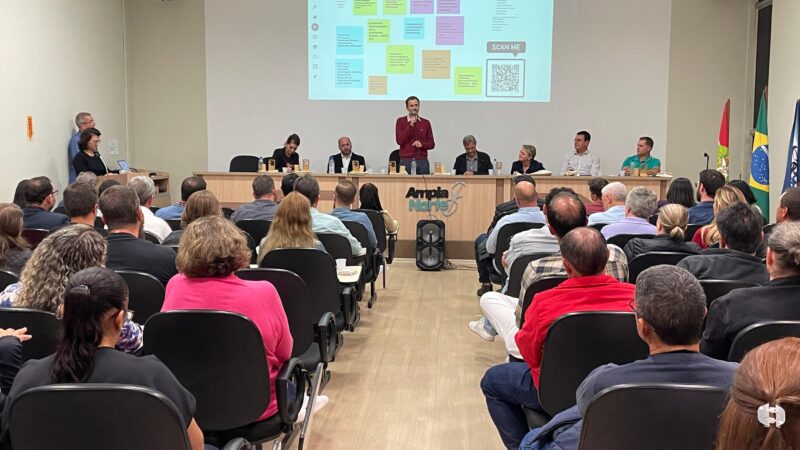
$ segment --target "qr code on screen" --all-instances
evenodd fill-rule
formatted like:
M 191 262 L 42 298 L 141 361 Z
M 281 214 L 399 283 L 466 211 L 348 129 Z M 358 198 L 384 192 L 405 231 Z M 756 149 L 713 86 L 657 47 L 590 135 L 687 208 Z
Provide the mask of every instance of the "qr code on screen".
M 508 60 L 487 60 L 487 85 L 486 87 L 487 97 L 524 97 L 525 66 L 525 61 L 512 59 Z

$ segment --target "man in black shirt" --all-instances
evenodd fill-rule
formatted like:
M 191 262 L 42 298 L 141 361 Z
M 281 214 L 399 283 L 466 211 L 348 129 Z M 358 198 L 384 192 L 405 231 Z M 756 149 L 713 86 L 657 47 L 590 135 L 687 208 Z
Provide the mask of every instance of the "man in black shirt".
M 158 245 L 138 237 L 143 223 L 143 214 L 140 209 L 138 196 L 132 188 L 125 186 L 114 186 L 104 191 L 100 198 L 100 208 L 109 231 L 106 267 L 114 269 L 139 271 L 150 274 L 166 285 L 170 278 L 178 272 L 175 266 L 175 253 L 171 248 Z
M 55 191 L 51 182 L 47 177 L 41 176 L 30 179 L 26 182 L 22 192 L 27 205 L 23 210 L 24 218 L 24 228 L 44 229 L 50 231 L 70 223 L 68 216 L 61 214 L 50 212 L 51 209 L 56 202 L 56 197 L 57 191 Z

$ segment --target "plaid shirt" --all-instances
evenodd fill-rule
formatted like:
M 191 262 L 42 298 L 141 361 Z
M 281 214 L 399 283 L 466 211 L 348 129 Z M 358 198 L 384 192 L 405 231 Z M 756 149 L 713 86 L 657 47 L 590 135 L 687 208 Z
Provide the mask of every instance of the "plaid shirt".
M 526 268 L 523 274 L 521 283 L 520 294 L 515 312 L 517 324 L 519 327 L 523 300 L 525 292 L 529 286 L 547 276 L 556 275 L 566 275 L 560 251 L 558 254 L 532 261 Z M 612 276 L 623 282 L 627 281 L 628 275 L 628 263 L 627 258 L 622 249 L 615 245 L 608 245 L 609 253 L 609 257 L 606 267 L 605 274 Z

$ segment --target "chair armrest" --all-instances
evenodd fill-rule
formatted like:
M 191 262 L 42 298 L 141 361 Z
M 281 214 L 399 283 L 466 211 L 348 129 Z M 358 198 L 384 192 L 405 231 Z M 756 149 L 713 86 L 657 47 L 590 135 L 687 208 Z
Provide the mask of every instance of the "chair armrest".
M 346 325 L 351 326 L 355 318 L 352 314 L 352 306 L 353 298 L 352 300 L 353 289 L 350 285 L 342 287 L 341 296 L 341 306 L 344 317 L 345 323 Z
M 253 450 L 252 444 L 248 441 L 242 438 L 236 438 L 226 443 L 222 450 Z
M 275 382 L 276 396 L 278 411 L 281 419 L 284 424 L 291 424 L 295 422 L 302 406 L 306 389 L 306 383 L 308 378 L 308 374 L 299 358 L 292 358 L 284 364 Z M 294 400 L 290 401 L 289 393 L 292 388 L 292 382 L 294 387 Z
M 395 248 L 397 240 L 398 239 L 397 234 L 389 234 L 387 244 L 388 249 L 387 264 L 391 264 L 394 258 L 395 252 Z
M 320 319 L 319 323 L 316 325 L 315 330 L 319 347 L 320 359 L 324 364 L 330 362 L 330 357 L 335 354 L 338 339 L 336 330 L 335 315 L 330 312 L 326 312 Z

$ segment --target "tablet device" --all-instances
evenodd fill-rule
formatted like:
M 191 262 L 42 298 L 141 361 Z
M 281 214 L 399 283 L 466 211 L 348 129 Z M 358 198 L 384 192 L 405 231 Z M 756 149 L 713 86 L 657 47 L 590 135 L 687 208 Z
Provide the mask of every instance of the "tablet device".
M 119 160 L 117 161 L 120 168 L 120 170 L 129 171 L 131 171 L 130 170 L 129 166 L 126 160 Z

